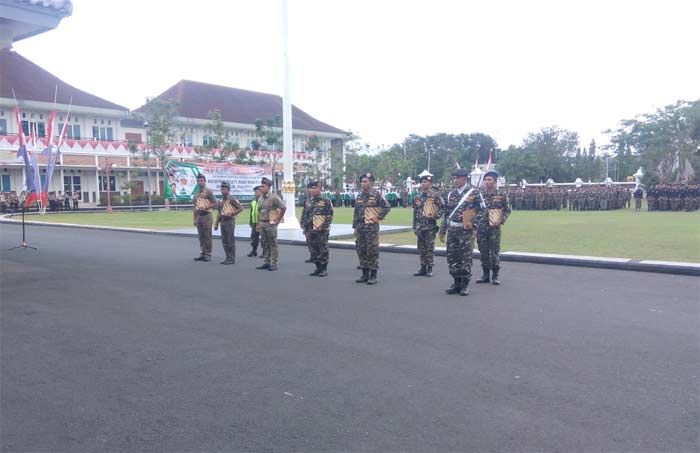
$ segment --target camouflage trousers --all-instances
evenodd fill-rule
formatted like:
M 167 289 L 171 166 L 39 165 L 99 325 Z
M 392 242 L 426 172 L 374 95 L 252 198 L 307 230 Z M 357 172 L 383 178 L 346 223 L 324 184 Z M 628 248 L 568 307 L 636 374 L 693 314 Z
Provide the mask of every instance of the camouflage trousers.
M 200 247 L 200 252 L 202 256 L 211 256 L 212 252 L 212 216 L 210 213 L 205 215 L 197 215 L 195 222 L 197 229 Z
M 471 278 L 471 272 L 473 252 L 474 229 L 465 230 L 461 225 L 456 227 L 450 227 L 448 230 L 446 256 L 450 275 Z
M 477 236 L 477 240 L 480 256 L 481 264 L 483 268 L 494 269 L 499 267 L 499 259 L 501 236 L 501 227 L 497 228 L 484 228 L 479 230 Z
M 420 255 L 420 266 L 433 266 L 434 262 L 434 255 L 436 231 L 432 228 L 419 228 L 416 230 L 417 242 L 417 249 Z
M 378 269 L 379 259 L 379 225 L 375 224 L 363 224 L 357 227 L 356 250 L 359 260 L 360 267 L 372 270 Z
M 233 261 L 235 260 L 235 222 L 232 220 L 223 220 L 221 223 L 221 235 L 222 245 L 226 256 L 226 260 Z
M 328 247 L 329 233 L 328 229 L 323 231 L 310 231 L 306 237 L 308 247 L 310 251 L 310 257 L 312 262 L 322 265 L 326 265 L 329 260 L 329 249 Z
M 266 264 L 277 265 L 278 261 L 277 225 L 266 222 L 261 222 L 261 241 L 263 249 L 263 254 Z

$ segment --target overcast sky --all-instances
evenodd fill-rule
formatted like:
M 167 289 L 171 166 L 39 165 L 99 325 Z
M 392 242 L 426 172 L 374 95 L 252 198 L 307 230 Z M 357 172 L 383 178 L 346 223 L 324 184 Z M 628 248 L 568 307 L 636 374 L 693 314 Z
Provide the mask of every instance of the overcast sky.
M 502 148 L 520 143 L 527 133 L 554 124 L 579 132 L 584 146 L 593 138 L 604 140 L 603 130 L 615 126 L 619 120 L 683 99 L 700 99 L 700 37 L 699 33 L 700 1 L 581 0 L 553 1 L 495 0 L 488 1 L 290 0 L 290 43 L 292 99 L 294 104 L 322 121 L 355 132 L 374 145 L 398 143 L 409 134 L 480 132 L 491 134 Z M 208 0 L 186 1 L 158 0 L 74 0 L 74 13 L 55 30 L 15 44 L 17 51 L 76 87 L 133 109 L 183 78 L 277 94 L 282 94 L 281 23 L 281 0 Z

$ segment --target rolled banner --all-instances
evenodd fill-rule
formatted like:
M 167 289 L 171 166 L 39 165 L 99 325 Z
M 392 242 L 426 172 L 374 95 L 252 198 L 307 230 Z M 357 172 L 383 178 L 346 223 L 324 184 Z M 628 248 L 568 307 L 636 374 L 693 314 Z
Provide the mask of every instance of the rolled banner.
M 422 216 L 431 219 L 435 218 L 436 214 L 437 214 L 438 210 L 436 203 L 435 203 L 433 198 L 428 198 L 424 204 L 423 205 Z
M 379 222 L 379 218 L 378 218 L 380 210 L 378 207 L 366 207 L 364 210 L 364 223 L 367 224 L 377 223 Z M 374 219 L 374 222 L 370 221 Z
M 469 229 L 473 228 L 473 221 L 476 215 L 476 210 L 474 209 L 466 209 L 462 212 L 462 216 L 463 224 L 465 229 Z
M 271 224 L 278 224 L 281 218 L 281 210 L 279 209 L 273 209 L 270 211 L 269 222 Z
M 500 226 L 502 222 L 502 218 L 503 214 L 502 209 L 498 208 L 490 208 L 492 209 L 488 209 L 489 225 L 491 227 L 496 227 Z
M 320 230 L 326 220 L 326 216 L 322 215 L 314 215 L 312 221 L 314 230 Z

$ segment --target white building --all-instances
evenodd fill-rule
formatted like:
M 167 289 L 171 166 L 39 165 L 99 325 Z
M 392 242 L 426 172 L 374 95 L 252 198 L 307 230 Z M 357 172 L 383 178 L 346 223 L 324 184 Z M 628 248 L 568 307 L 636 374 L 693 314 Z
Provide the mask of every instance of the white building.
M 72 87 L 10 49 L 1 49 L 0 57 L 0 190 L 21 192 L 24 187 L 24 165 L 16 156 L 20 126 L 27 135 L 34 127 L 43 141 L 38 147 L 43 148 L 46 144 L 47 119 L 54 106 L 54 94 L 58 93 L 55 108 L 58 113 L 54 135 L 58 135 L 64 123 L 68 122 L 67 139 L 61 148 L 61 158 L 48 191 L 80 192 L 83 203 L 97 204 L 108 190 L 114 193 L 140 195 L 149 188 L 158 195 L 163 191 L 162 175 L 154 171 L 158 163 L 144 161 L 138 151 L 144 149 L 147 130 L 139 116 L 140 109 L 130 113 L 127 108 Z M 270 150 L 255 132 L 255 121 L 273 118 L 282 113 L 282 101 L 279 96 L 189 81 L 181 81 L 163 93 L 158 98 L 176 101 L 178 106 L 179 143 L 174 143 L 170 151 L 172 158 L 188 161 L 205 161 L 216 157 L 217 152 L 203 149 L 208 140 L 207 130 L 209 111 L 220 110 L 230 142 L 237 143 L 257 164 L 270 165 L 272 152 L 281 155 L 280 149 Z M 326 179 L 330 178 L 331 149 L 342 152 L 343 131 L 315 119 L 301 110 L 293 108 L 295 172 L 301 175 L 320 174 Z M 318 136 L 318 152 L 310 152 L 307 148 L 308 139 Z M 15 120 L 13 89 L 21 111 L 20 125 Z M 113 166 L 108 182 L 104 172 L 107 163 Z M 275 167 L 275 174 L 281 178 L 282 162 Z M 46 169 L 44 159 L 40 169 L 43 179 Z M 72 98 L 71 115 L 66 115 Z

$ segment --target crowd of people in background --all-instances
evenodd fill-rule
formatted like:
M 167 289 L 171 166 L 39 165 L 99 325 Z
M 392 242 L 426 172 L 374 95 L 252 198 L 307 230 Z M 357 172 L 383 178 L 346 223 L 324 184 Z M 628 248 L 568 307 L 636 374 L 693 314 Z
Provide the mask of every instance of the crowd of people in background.
M 20 196 L 14 191 L 9 192 L 0 192 L 0 213 L 4 214 L 9 213 L 13 213 L 18 211 L 20 206 Z
M 647 205 L 649 211 L 692 211 L 700 209 L 700 185 L 674 184 L 658 184 L 650 188 L 647 193 Z
M 619 186 L 590 186 L 569 188 L 565 187 L 553 187 L 530 186 L 523 188 L 510 188 L 508 192 L 513 210 L 555 210 L 568 209 L 572 211 L 613 210 L 631 207 L 632 189 Z

